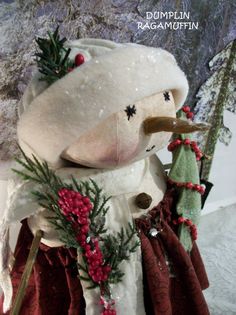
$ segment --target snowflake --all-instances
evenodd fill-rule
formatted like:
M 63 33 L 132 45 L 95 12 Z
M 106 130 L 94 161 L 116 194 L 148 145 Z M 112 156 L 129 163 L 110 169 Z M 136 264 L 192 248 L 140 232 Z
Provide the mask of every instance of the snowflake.
M 128 119 L 129 121 L 131 116 L 132 118 L 136 113 L 136 109 L 135 105 L 132 106 L 132 108 L 129 104 L 124 111 L 126 112 Z

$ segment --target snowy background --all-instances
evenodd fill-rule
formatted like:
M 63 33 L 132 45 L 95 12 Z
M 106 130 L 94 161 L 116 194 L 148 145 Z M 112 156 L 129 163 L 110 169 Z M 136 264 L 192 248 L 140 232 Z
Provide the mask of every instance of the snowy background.
M 89 37 L 109 39 L 119 42 L 134 42 L 150 46 L 162 47 L 173 53 L 189 79 L 190 90 L 187 102 L 191 107 L 196 109 L 196 95 L 201 86 L 211 75 L 208 65 L 209 61 L 230 42 L 236 38 L 235 22 L 236 18 L 236 4 L 234 0 L 176 0 L 88 0 L 60 0 L 54 1 L 30 0 L 0 1 L 0 172 L 0 210 L 4 209 L 6 190 L 6 180 L 12 159 L 17 152 L 16 140 L 17 104 L 34 70 L 35 36 L 45 36 L 48 30 L 54 30 L 57 24 L 61 24 L 60 30 L 62 35 L 70 39 Z M 236 308 L 234 300 L 236 295 L 235 278 L 236 228 L 236 165 L 235 161 L 236 147 L 236 117 L 230 112 L 225 112 L 224 117 L 224 123 L 231 131 L 233 135 L 230 144 L 226 146 L 219 142 L 217 144 L 210 176 L 210 180 L 215 185 L 204 209 L 200 229 L 199 243 L 210 279 L 211 287 L 206 291 L 206 295 L 212 315 L 236 315 Z M 190 11 L 191 21 L 199 22 L 199 30 L 137 30 L 137 21 L 145 22 L 146 11 Z M 170 162 L 170 155 L 164 150 L 159 155 L 164 163 Z M 202 102 L 201 112 L 208 111 L 209 104 Z M 17 234 L 14 228 L 12 235 L 12 243 L 13 247 Z

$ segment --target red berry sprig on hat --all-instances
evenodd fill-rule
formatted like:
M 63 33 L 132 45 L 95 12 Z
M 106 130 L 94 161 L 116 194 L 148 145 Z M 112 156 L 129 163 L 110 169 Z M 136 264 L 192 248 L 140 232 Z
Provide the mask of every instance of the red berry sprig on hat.
M 75 57 L 75 58 L 74 62 L 76 67 L 77 67 L 81 65 L 85 62 L 84 56 L 80 53 L 78 53 Z
M 192 239 L 193 240 L 195 241 L 197 238 L 197 228 L 195 224 L 193 224 L 193 223 L 190 219 L 182 217 L 181 215 L 177 220 L 173 220 L 173 224 L 176 225 L 184 224 L 189 227 Z
M 68 72 L 71 72 L 72 71 L 76 68 L 82 65 L 85 61 L 85 60 L 84 56 L 80 53 L 79 53 L 75 56 L 74 63 L 73 67 L 69 67 L 68 70 Z
M 84 56 L 80 53 L 76 54 L 74 61 L 71 61 L 70 55 L 71 51 L 71 48 L 67 48 L 64 44 L 66 42 L 66 38 L 60 38 L 59 29 L 59 25 L 53 33 L 49 32 L 48 34 L 48 38 L 37 38 L 36 42 L 38 45 L 38 50 L 35 55 L 36 57 L 36 61 L 38 65 L 39 71 L 42 75 L 41 79 L 51 84 L 65 76 L 69 72 L 73 71 L 77 67 L 81 66 L 85 61 Z

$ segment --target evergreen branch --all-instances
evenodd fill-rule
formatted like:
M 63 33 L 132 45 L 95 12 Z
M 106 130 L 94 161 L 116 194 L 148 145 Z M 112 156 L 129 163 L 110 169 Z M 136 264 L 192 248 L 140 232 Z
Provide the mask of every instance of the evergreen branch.
M 95 187 L 95 191 L 98 195 L 99 194 L 102 192 L 102 189 L 99 188 L 95 181 L 91 178 L 90 179 L 91 184 L 92 182 L 94 189 Z
M 46 81 L 51 84 L 62 77 L 67 74 L 69 68 L 72 64 L 69 59 L 69 55 L 72 49 L 67 49 L 63 46 L 66 41 L 66 38 L 60 39 L 59 32 L 59 27 L 57 27 L 53 34 L 48 31 L 48 38 L 37 38 L 36 40 L 39 50 L 35 55 L 37 64 L 39 69 L 39 72 L 43 74 L 40 80 Z
M 118 270 L 114 271 L 116 272 L 112 272 L 109 278 L 109 283 L 114 284 L 115 284 L 121 281 L 123 276 L 124 276 L 124 273 L 122 271 Z
M 44 193 L 42 193 L 38 191 L 32 191 L 31 194 L 35 196 L 38 201 L 47 200 L 47 199 Z
M 23 172 L 15 169 L 12 169 L 12 171 L 18 175 L 24 180 L 26 181 L 30 180 L 34 182 L 38 182 L 37 183 L 41 184 L 41 181 L 38 179 Z
M 101 205 L 96 212 L 96 215 L 99 215 L 102 211 L 105 211 L 105 213 L 103 212 L 103 215 L 106 214 L 109 208 L 108 206 L 105 210 L 104 207 L 106 204 L 111 198 L 112 197 L 105 198 L 107 197 L 103 196 L 103 201 Z
M 136 228 L 129 223 L 127 229 L 123 229 L 115 235 L 106 235 L 102 238 L 103 244 L 103 248 L 104 256 L 107 256 L 106 261 L 112 268 L 112 272 L 109 277 L 109 282 L 114 283 L 119 282 L 123 276 L 121 271 L 119 269 L 119 264 L 124 260 L 129 260 L 130 254 L 136 251 L 137 247 L 140 245 L 139 241 L 136 241 L 130 246 L 132 240 L 136 233 Z
M 132 226 L 129 221 L 128 225 L 128 229 L 126 230 L 127 238 L 126 243 L 125 241 L 124 246 L 126 246 L 130 241 L 136 233 L 136 230 L 134 225 Z M 129 231 L 130 229 L 130 233 L 129 235 Z
M 83 276 L 79 275 L 79 279 L 84 281 L 91 282 L 91 279 Z
M 93 212 L 91 214 L 90 219 L 92 220 L 97 215 L 97 211 L 99 206 L 100 200 L 100 195 L 101 191 L 93 180 L 90 177 L 90 182 L 92 183 L 95 190 L 95 195 L 94 202 L 93 207 L 94 205 Z
M 138 241 L 136 241 L 134 245 L 132 245 L 134 246 L 129 249 L 129 252 L 134 253 L 139 246 L 140 246 L 140 242 Z
M 76 188 L 77 192 L 80 192 L 82 188 L 81 189 L 81 184 L 80 186 L 76 180 L 75 180 L 74 176 L 71 176 L 71 178 L 75 188 Z
M 98 287 L 98 284 L 94 283 L 94 284 L 88 287 L 85 288 L 89 290 L 94 289 Z
M 103 215 L 105 216 L 109 209 L 109 206 L 103 209 Z
M 92 194 L 95 195 L 96 193 L 96 192 L 92 190 L 89 186 L 89 183 L 87 182 L 83 182 L 83 184 L 85 189 L 85 193 L 92 201 L 92 198 L 94 202 L 94 197 L 93 199 Z
M 78 262 L 77 261 L 78 268 L 86 273 L 87 273 L 87 269 L 82 265 Z
M 15 158 L 16 162 L 20 164 L 29 171 L 32 171 L 32 167 L 31 169 L 30 165 L 26 164 L 25 162 L 18 158 Z
M 107 232 L 107 229 L 101 228 L 97 231 L 97 232 L 100 234 L 98 235 L 103 234 Z
M 74 227 L 72 222 L 67 219 L 64 215 L 58 203 L 58 191 L 63 188 L 77 191 L 84 196 L 85 195 L 89 198 L 93 205 L 92 211 L 90 213 L 90 233 L 89 237 L 92 235 L 99 239 L 104 260 L 103 265 L 110 265 L 112 269 L 106 282 L 107 285 L 121 281 L 124 274 L 119 268 L 119 264 L 124 260 L 128 260 L 131 253 L 135 251 L 140 242 L 135 241 L 133 244 L 132 240 L 136 233 L 135 227 L 130 222 L 125 230 L 123 227 L 116 235 L 105 234 L 107 231 L 105 227 L 105 216 L 110 207 L 106 205 L 110 197 L 105 196 L 94 180 L 85 181 L 78 183 L 72 175 L 70 184 L 64 183 L 60 177 L 56 175 L 54 171 L 50 170 L 46 162 L 40 162 L 35 156 L 31 159 L 26 156 L 22 150 L 23 160 L 18 160 L 19 164 L 25 169 L 21 170 L 13 170 L 25 180 L 36 182 L 43 189 L 31 191 L 40 206 L 47 209 L 54 214 L 46 219 L 52 224 L 58 232 L 59 231 L 60 240 L 64 243 L 66 247 L 72 247 L 80 250 L 83 258 L 85 267 L 78 263 L 78 268 L 82 270 L 86 275 L 80 279 L 93 282 L 89 289 L 96 288 L 99 284 L 93 281 L 88 272 L 87 262 L 82 248 L 77 240 L 79 226 Z
M 50 178 L 49 174 L 45 171 L 43 166 L 35 156 L 33 154 L 33 159 L 35 163 L 35 165 L 38 169 L 38 171 L 39 171 L 46 182 L 49 180 L 50 180 Z
M 65 57 L 64 55 L 63 61 L 62 59 L 60 66 L 61 64 L 61 67 L 65 65 L 68 59 L 69 55 L 71 51 L 70 47 L 66 52 Z

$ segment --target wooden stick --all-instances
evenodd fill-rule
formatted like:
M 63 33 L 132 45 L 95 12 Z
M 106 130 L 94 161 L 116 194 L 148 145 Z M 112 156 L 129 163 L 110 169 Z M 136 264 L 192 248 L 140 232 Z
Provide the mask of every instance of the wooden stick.
M 10 315 L 18 315 L 20 311 L 22 303 L 25 293 L 29 280 L 32 270 L 37 254 L 41 239 L 43 235 L 43 231 L 39 230 L 37 230 L 33 240 L 27 260 L 21 279 L 20 285 L 19 285 L 15 299 L 12 308 L 10 312 Z

